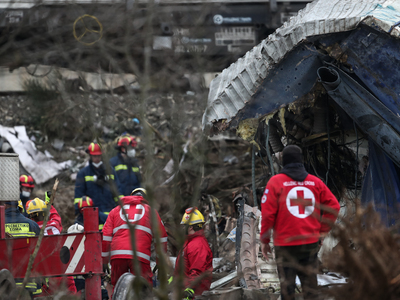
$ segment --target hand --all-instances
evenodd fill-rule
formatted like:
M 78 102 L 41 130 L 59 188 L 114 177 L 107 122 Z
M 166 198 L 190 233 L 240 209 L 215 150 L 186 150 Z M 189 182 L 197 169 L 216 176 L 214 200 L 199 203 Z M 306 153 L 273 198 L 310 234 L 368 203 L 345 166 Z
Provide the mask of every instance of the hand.
M 263 255 L 267 262 L 269 260 L 268 255 L 270 252 L 271 254 L 271 249 L 269 244 L 267 244 L 261 243 L 261 250 Z

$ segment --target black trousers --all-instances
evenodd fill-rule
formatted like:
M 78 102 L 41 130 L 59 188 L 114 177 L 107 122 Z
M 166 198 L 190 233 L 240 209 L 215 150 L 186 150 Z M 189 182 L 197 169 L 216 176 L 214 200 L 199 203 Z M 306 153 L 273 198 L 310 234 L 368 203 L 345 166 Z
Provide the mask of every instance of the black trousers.
M 281 289 L 281 300 L 295 300 L 295 286 L 296 275 L 299 277 L 301 284 L 304 300 L 314 299 L 318 299 L 318 285 L 317 280 L 318 260 L 317 255 L 319 248 L 319 243 L 315 243 L 311 244 L 308 244 L 296 246 L 275 246 L 276 259 Z

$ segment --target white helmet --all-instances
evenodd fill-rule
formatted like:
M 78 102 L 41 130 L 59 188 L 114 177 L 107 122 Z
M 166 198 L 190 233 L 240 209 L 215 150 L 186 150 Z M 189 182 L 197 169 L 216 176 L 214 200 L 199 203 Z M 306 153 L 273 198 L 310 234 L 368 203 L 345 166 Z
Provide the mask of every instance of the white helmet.
M 68 228 L 67 233 L 80 233 L 84 232 L 84 227 L 81 225 L 77 223 L 76 223 L 72 225 Z

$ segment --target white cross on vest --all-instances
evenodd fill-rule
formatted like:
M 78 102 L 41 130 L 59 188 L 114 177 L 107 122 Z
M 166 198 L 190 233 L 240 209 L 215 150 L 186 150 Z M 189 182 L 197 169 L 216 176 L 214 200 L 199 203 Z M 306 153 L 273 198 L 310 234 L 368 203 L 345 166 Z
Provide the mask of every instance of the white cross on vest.
M 138 221 L 144 216 L 145 212 L 145 208 L 141 204 L 137 204 L 135 207 L 136 211 L 135 210 L 134 218 L 129 220 L 130 223 L 134 223 Z M 125 215 L 124 216 L 123 211 L 121 208 L 120 212 L 120 216 L 123 221 L 127 222 Z M 125 211 L 128 211 L 130 209 L 130 205 L 124 205 L 123 207 Z

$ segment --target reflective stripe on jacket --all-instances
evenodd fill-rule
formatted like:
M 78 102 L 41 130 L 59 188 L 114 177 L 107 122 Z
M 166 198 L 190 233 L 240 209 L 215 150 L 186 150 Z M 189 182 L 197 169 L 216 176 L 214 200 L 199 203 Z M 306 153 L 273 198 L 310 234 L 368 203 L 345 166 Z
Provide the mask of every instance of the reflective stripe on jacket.
M 7 208 L 5 211 L 5 231 L 10 234 L 14 237 L 33 237 L 40 234 L 40 229 L 38 225 L 33 221 L 27 218 L 21 214 L 18 208 L 15 203 L 15 207 Z
M 151 224 L 151 209 L 146 200 L 140 196 L 128 196 L 121 199 L 129 220 L 131 224 L 135 225 L 135 233 L 136 255 L 141 262 L 150 264 L 151 248 L 154 233 Z M 120 206 L 111 211 L 105 224 L 103 230 L 102 254 L 104 262 L 108 262 L 108 258 L 114 259 L 119 258 L 125 258 L 132 259 L 133 255 L 131 244 L 129 228 Z M 167 234 L 163 224 L 157 212 L 156 214 L 161 241 L 164 251 L 167 251 Z
M 110 160 L 110 164 L 113 168 L 118 178 L 119 186 L 118 186 L 120 194 L 124 196 L 129 196 L 133 190 L 141 186 L 140 181 L 141 180 L 140 175 L 140 170 L 138 165 L 136 159 L 130 159 L 130 163 L 125 162 L 120 152 L 118 155 L 111 158 Z

